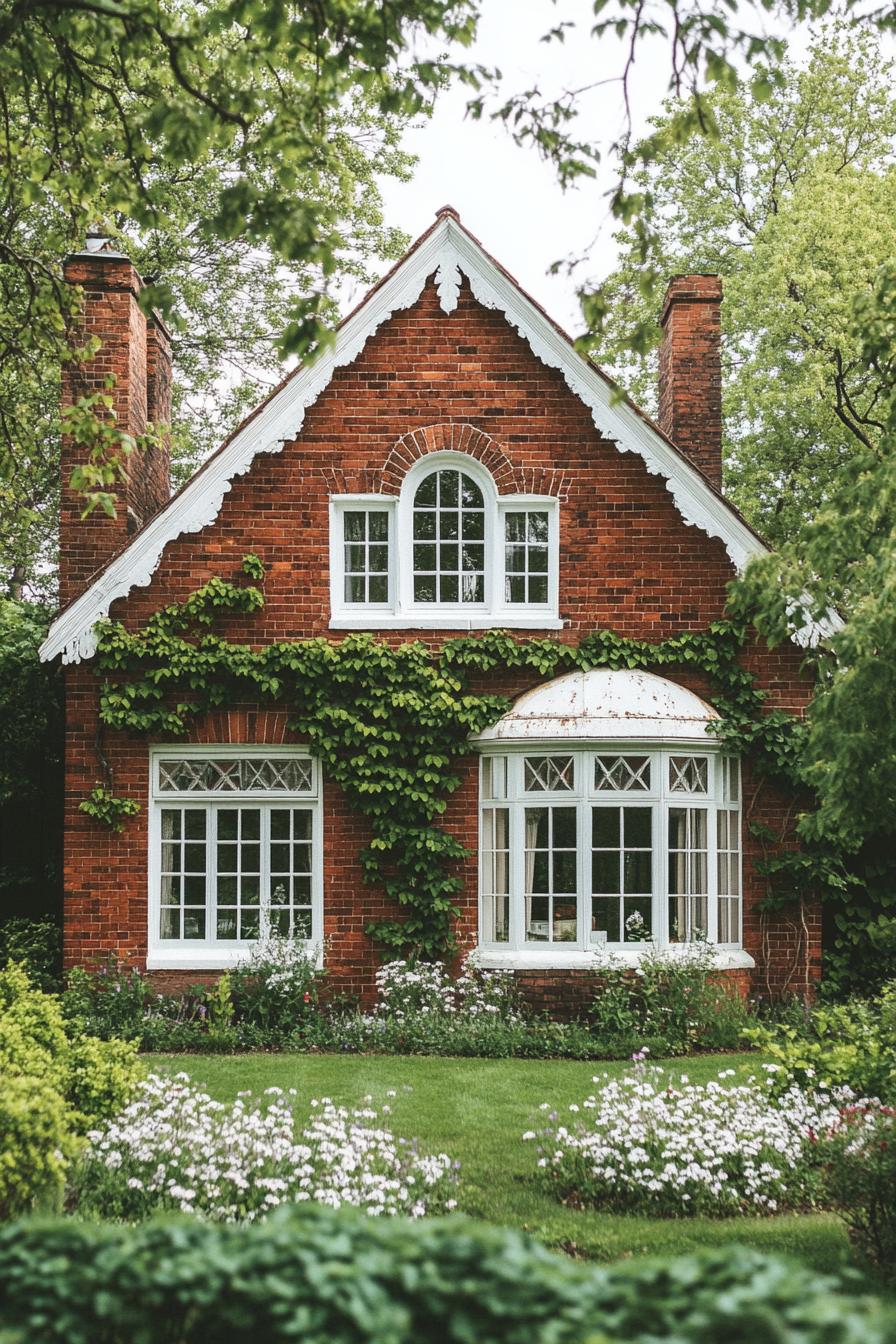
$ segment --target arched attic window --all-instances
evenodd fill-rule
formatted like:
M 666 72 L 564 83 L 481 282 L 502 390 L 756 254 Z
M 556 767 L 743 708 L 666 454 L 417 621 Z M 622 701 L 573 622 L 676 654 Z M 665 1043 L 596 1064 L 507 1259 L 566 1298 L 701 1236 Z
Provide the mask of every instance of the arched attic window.
M 465 629 L 494 627 L 558 629 L 558 519 L 556 498 L 527 494 L 499 495 L 490 472 L 476 459 L 457 452 L 437 452 L 419 459 L 407 472 L 398 498 L 380 495 L 332 497 L 331 504 L 331 624 L 334 628 L 435 627 Z
M 564 966 L 606 947 L 631 959 L 646 949 L 703 940 L 725 949 L 737 960 L 741 941 L 741 828 L 739 763 L 711 733 L 716 712 L 693 693 L 661 677 L 641 672 L 596 669 L 569 674 L 522 696 L 507 715 L 476 739 L 481 755 L 480 862 L 480 942 L 484 953 L 495 953 L 494 964 Z

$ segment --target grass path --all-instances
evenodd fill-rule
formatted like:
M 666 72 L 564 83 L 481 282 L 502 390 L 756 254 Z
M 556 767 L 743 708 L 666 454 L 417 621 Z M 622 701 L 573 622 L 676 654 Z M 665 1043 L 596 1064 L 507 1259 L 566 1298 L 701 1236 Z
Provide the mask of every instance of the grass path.
M 554 1201 L 535 1183 L 535 1146 L 520 1141 L 541 1101 L 562 1108 L 589 1095 L 595 1073 L 623 1073 L 627 1064 L 559 1061 L 481 1060 L 422 1057 L 253 1054 L 239 1056 L 147 1056 L 147 1061 L 156 1071 L 185 1072 L 220 1100 L 232 1100 L 241 1089 L 258 1092 L 269 1086 L 296 1087 L 300 1104 L 325 1095 L 339 1103 L 356 1104 L 370 1093 L 376 1105 L 390 1104 L 389 1126 L 399 1135 L 419 1138 L 424 1149 L 445 1151 L 461 1161 L 462 1210 L 495 1223 L 525 1228 L 546 1243 L 591 1259 L 605 1261 L 633 1255 L 677 1253 L 703 1246 L 736 1242 L 791 1255 L 823 1271 L 849 1264 L 849 1245 L 837 1219 L 821 1215 L 762 1218 L 662 1220 L 567 1209 Z M 670 1062 L 668 1069 L 697 1083 L 714 1077 L 720 1069 L 734 1067 L 743 1077 L 757 1069 L 757 1056 L 716 1056 Z M 398 1090 L 395 1099 L 386 1099 L 390 1088 Z

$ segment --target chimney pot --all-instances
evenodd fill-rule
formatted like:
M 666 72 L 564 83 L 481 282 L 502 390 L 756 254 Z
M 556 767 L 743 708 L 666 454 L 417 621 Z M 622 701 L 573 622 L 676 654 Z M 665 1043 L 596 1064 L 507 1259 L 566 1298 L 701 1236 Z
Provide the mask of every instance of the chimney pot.
M 693 274 L 672 277 L 665 296 L 660 320 L 663 331 L 660 349 L 658 426 L 718 489 L 722 486 L 721 319 L 722 281 L 716 274 Z

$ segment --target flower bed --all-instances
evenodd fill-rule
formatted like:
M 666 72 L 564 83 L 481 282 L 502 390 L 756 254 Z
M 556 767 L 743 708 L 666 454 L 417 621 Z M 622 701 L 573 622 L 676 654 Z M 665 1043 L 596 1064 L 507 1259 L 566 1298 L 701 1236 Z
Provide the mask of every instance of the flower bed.
M 723 1071 L 717 1080 L 702 1086 L 671 1082 L 663 1070 L 639 1063 L 621 1080 L 599 1075 L 600 1090 L 573 1107 L 567 1124 L 545 1104 L 544 1126 L 523 1136 L 538 1145 L 539 1174 L 564 1201 L 622 1212 L 641 1212 L 664 1216 L 770 1213 L 811 1205 L 817 1197 L 820 1164 L 817 1138 L 835 1125 L 845 1093 L 807 1092 L 793 1086 L 780 1095 L 755 1078 L 742 1085 L 728 1085 L 734 1070 Z
M 113 1122 L 88 1134 L 89 1144 L 74 1185 L 80 1210 L 134 1222 L 160 1210 L 178 1210 L 216 1221 L 256 1221 L 281 1204 L 312 1201 L 334 1207 L 353 1205 L 373 1216 L 403 1214 L 416 1218 L 455 1208 L 456 1166 L 446 1154 L 420 1154 L 416 1143 L 398 1139 L 379 1123 L 380 1114 L 371 1107 L 349 1110 L 325 1098 L 311 1103 L 312 1116 L 299 1133 L 293 1103 L 294 1090 L 268 1089 L 259 1103 L 242 1094 L 231 1107 L 216 1101 L 191 1084 L 186 1073 L 172 1078 L 151 1075 L 141 1086 L 137 1097 Z

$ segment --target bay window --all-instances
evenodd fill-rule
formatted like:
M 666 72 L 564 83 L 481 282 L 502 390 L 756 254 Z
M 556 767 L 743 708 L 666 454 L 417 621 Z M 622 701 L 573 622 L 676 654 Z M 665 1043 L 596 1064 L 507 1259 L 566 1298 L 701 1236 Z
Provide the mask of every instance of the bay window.
M 180 965 L 215 968 L 232 964 L 258 941 L 277 934 L 307 942 L 321 940 L 320 825 L 320 782 L 316 761 L 298 749 L 181 746 L 153 749 L 151 756 L 152 803 L 150 821 L 149 968 Z
M 583 952 L 602 947 L 630 951 L 647 942 L 656 946 L 702 940 L 732 948 L 740 945 L 741 861 L 739 764 L 719 751 L 642 745 L 614 750 L 576 745 L 576 750 L 527 750 L 514 743 L 512 748 L 490 745 L 481 758 L 481 944 L 509 950 L 555 950 L 561 965 L 563 952 Z

